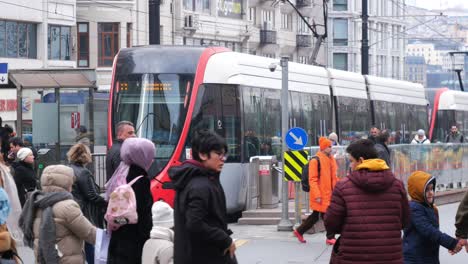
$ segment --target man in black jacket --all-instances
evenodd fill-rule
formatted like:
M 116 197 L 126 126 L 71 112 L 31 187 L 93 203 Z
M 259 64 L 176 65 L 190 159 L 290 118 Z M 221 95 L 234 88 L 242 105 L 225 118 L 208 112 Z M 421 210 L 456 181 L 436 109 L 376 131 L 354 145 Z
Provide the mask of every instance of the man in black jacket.
M 196 133 L 192 141 L 192 153 L 193 159 L 185 161 L 181 166 L 172 168 L 169 173 L 176 192 L 174 207 L 175 228 L 174 259 L 174 264 L 215 264 L 236 263 L 235 254 L 236 247 L 231 237 L 232 232 L 227 227 L 227 216 L 225 194 L 220 182 L 220 173 L 227 157 L 227 146 L 225 140 L 213 132 L 206 130 L 201 130 Z
M 388 147 L 388 143 L 390 135 L 390 133 L 386 130 L 382 130 L 380 134 L 375 138 L 375 150 L 376 148 L 378 154 L 378 158 L 384 160 L 387 164 L 390 168 L 391 166 L 391 152 L 389 148 Z
M 120 155 L 120 151 L 122 144 L 126 139 L 131 137 L 135 137 L 135 129 L 133 123 L 128 121 L 122 121 L 117 124 L 116 129 L 117 139 L 113 143 L 112 147 L 109 150 L 106 156 L 106 172 L 107 182 L 111 178 L 117 168 L 120 164 L 121 160 Z

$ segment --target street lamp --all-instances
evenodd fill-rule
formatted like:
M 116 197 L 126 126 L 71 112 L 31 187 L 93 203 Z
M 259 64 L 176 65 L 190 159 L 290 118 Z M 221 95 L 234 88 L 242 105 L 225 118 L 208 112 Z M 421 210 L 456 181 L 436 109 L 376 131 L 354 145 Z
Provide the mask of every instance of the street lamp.
M 282 175 L 284 179 L 285 165 L 284 154 L 288 149 L 285 141 L 285 137 L 288 130 L 288 122 L 289 118 L 288 107 L 288 65 L 289 57 L 283 56 L 281 58 L 279 66 L 281 67 L 282 73 L 282 82 L 281 97 L 280 99 L 282 115 L 281 121 L 282 127 L 282 154 Z M 277 227 L 277 231 L 292 231 L 293 224 L 289 219 L 289 212 L 288 185 L 288 181 L 282 180 L 282 212 L 281 219 Z M 278 65 L 277 63 L 271 63 L 268 67 L 271 72 L 275 71 Z
M 463 52 L 461 51 L 459 52 L 449 52 L 449 54 L 451 57 L 452 66 L 452 70 L 456 72 L 458 77 L 460 88 L 461 91 L 464 91 L 463 81 L 462 78 L 461 73 L 463 70 L 465 57 L 468 53 L 468 51 Z

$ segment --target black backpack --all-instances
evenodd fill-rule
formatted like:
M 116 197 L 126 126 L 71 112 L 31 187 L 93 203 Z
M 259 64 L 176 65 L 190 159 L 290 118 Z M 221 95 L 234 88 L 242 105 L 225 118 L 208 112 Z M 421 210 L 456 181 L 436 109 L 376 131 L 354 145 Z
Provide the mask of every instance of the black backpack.
M 310 191 L 309 180 L 309 165 L 310 159 L 303 167 L 302 169 L 301 180 L 302 189 L 304 192 L 308 192 Z M 320 176 L 320 160 L 318 156 L 314 156 L 310 158 L 313 159 L 317 160 L 317 165 L 319 178 Z

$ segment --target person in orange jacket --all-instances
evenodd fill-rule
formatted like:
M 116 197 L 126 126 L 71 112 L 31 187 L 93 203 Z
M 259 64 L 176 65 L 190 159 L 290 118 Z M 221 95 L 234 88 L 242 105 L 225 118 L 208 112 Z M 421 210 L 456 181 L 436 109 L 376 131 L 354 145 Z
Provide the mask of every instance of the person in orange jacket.
M 315 225 L 315 223 L 319 220 L 319 216 L 323 217 L 330 203 L 333 189 L 338 180 L 336 173 L 337 173 L 337 164 L 332 154 L 332 141 L 324 137 L 320 137 L 319 140 L 320 151 L 316 155 L 319 160 L 313 158 L 309 163 L 309 182 L 310 190 L 309 195 L 310 203 L 310 208 L 314 212 L 296 229 L 293 232 L 300 242 L 305 243 L 306 241 L 303 237 L 304 233 Z M 336 242 L 335 238 L 335 234 L 327 233 L 326 236 L 327 237 L 326 242 L 328 245 L 332 245 Z

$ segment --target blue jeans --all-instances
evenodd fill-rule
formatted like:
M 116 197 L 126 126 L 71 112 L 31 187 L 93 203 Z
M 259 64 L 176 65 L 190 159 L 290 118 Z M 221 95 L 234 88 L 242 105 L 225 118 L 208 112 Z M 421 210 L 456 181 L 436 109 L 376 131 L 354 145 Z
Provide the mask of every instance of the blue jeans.
M 85 243 L 85 250 L 86 260 L 88 264 L 94 264 L 94 245 L 90 244 L 86 242 Z

